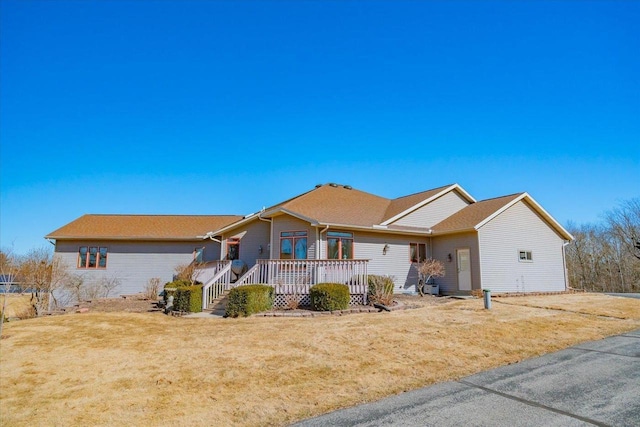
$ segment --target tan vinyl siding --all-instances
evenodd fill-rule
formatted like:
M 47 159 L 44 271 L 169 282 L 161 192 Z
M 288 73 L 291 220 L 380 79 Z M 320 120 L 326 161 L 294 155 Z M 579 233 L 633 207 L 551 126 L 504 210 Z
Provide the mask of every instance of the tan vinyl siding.
M 223 240 L 223 248 L 222 258 L 226 257 L 226 239 L 235 237 L 240 239 L 239 258 L 246 263 L 249 269 L 256 264 L 257 259 L 269 259 L 269 253 L 268 248 L 270 232 L 270 223 L 258 219 L 243 226 L 226 233 L 222 236 Z M 262 253 L 260 253 L 260 247 L 262 247 Z
M 135 242 L 113 241 L 79 241 L 57 241 L 55 253 L 69 268 L 70 273 L 82 278 L 86 285 L 96 284 L 103 278 L 116 278 L 120 280 L 121 284 L 110 296 L 142 292 L 146 283 L 150 278 L 159 277 L 162 284 L 172 280 L 177 265 L 192 263 L 194 248 L 205 247 L 204 256 L 205 261 L 219 259 L 220 253 L 219 243 L 211 241 L 177 242 Z M 77 268 L 78 250 L 80 246 L 100 246 L 108 248 L 107 269 L 83 269 Z
M 395 225 L 422 227 L 431 227 L 464 208 L 469 205 L 467 200 L 461 197 L 457 191 L 451 191 L 422 207 L 404 216 L 393 223 Z
M 279 259 L 280 255 L 280 233 L 284 231 L 307 231 L 307 259 L 316 259 L 316 228 L 311 226 L 309 223 L 289 215 L 280 215 L 273 218 L 272 230 L 271 259 Z
M 563 260 L 563 240 L 544 220 L 522 200 L 502 213 L 479 229 L 479 239 L 481 247 L 482 275 L 482 287 L 493 292 L 530 292 L 561 291 L 565 290 L 565 284 Z M 532 262 L 520 262 L 517 255 L 520 250 L 532 251 Z
M 440 292 L 446 294 L 453 294 L 459 291 L 458 284 L 456 250 L 468 248 L 470 250 L 471 272 L 472 289 L 480 289 L 481 270 L 479 254 L 477 232 L 468 232 L 436 237 L 432 238 L 433 258 L 442 262 L 445 267 L 445 276 L 436 278 L 435 282 L 440 285 Z M 448 261 L 448 254 L 451 254 L 451 262 Z
M 418 279 L 416 270 L 410 261 L 409 243 L 424 243 L 429 249 L 428 238 L 397 235 L 383 235 L 376 233 L 356 232 L 354 234 L 354 258 L 359 259 L 369 259 L 368 274 L 385 275 L 393 275 L 395 286 L 394 293 L 416 292 L 415 286 Z M 390 246 L 385 256 L 383 253 L 383 248 L 386 243 Z M 323 234 L 323 244 L 326 244 L 326 236 Z

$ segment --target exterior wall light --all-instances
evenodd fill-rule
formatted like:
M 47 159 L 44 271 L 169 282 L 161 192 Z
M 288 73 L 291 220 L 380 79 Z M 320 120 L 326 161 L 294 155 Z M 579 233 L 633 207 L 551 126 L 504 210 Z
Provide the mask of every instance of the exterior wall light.
M 447 258 L 448 262 L 452 262 L 452 256 L 450 252 L 447 256 Z
M 383 248 L 383 255 L 386 255 L 388 250 L 389 250 L 389 245 L 387 244 L 385 244 Z

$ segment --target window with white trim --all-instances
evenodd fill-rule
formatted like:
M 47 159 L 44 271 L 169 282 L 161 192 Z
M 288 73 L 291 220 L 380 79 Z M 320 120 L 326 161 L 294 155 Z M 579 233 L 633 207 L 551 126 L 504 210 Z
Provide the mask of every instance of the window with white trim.
M 531 262 L 533 261 L 532 256 L 532 251 L 524 250 L 520 250 L 518 253 L 518 257 L 520 262 Z
M 83 246 L 79 247 L 77 268 L 87 269 L 96 268 L 107 268 L 107 255 L 108 249 L 105 247 L 100 247 Z

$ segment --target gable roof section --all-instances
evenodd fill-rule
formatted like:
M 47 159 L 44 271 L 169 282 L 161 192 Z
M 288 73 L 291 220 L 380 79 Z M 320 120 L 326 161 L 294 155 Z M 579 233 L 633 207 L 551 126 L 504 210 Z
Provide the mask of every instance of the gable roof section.
M 350 225 L 364 227 L 370 227 L 375 224 L 380 224 L 391 200 L 348 187 L 340 185 L 325 184 L 315 189 L 266 210 L 261 215 L 265 218 L 281 212 L 302 218 L 314 224 L 329 224 Z
M 476 200 L 457 184 L 453 184 L 398 198 L 391 200 L 390 204 L 385 213 L 385 219 L 381 225 L 388 225 L 434 200 L 451 191 L 455 190 L 470 203 L 474 203 Z
M 202 240 L 200 236 L 211 230 L 216 230 L 242 219 L 242 216 L 230 215 L 116 215 L 86 214 L 44 237 L 57 240 L 72 239 L 98 239 L 121 240 Z
M 527 192 L 515 194 L 481 201 L 472 204 L 442 221 L 431 228 L 434 234 L 444 234 L 467 231 L 476 231 L 497 216 L 518 202 L 524 200 L 559 234 L 566 240 L 573 240 L 573 236 L 565 229 L 532 198 Z

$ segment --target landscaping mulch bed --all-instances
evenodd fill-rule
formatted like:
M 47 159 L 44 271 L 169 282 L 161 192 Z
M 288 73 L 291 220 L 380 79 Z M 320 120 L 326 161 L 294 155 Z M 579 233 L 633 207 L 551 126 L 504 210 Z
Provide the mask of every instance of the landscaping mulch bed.
M 157 300 L 153 300 L 147 299 L 141 296 L 125 296 L 127 297 L 105 298 L 100 298 L 89 301 L 84 301 L 75 306 L 75 310 L 83 309 L 87 308 L 89 312 L 125 312 L 134 313 L 157 312 L 162 314 L 163 310 L 157 306 Z

